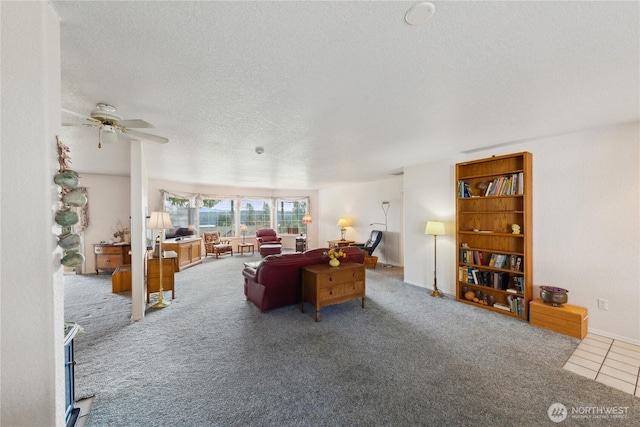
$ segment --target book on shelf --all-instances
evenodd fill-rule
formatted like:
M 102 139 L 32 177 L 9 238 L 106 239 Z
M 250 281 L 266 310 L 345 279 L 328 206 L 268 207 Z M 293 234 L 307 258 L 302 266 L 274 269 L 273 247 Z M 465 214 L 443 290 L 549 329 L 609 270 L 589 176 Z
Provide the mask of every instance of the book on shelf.
M 495 308 L 509 312 L 511 311 L 510 306 L 500 302 L 496 302 L 493 306 Z
M 508 195 L 523 194 L 523 175 L 521 171 L 520 173 L 512 174 L 512 175 L 496 177 L 489 183 L 485 192 L 484 196 L 497 196 Z
M 510 295 L 507 298 L 510 307 L 510 311 L 515 314 L 520 316 L 524 316 L 525 314 L 525 307 L 524 300 L 522 297 L 518 297 Z
M 513 288 L 519 293 L 524 293 L 525 286 L 523 285 L 525 284 L 523 276 L 513 276 L 512 280 Z
M 494 267 L 495 266 L 496 258 L 496 254 L 491 254 L 490 261 L 489 260 L 489 265 L 490 267 Z
M 516 264 L 517 256 L 513 255 L 512 254 L 509 258 L 509 260 L 510 270 L 515 270 L 516 266 Z

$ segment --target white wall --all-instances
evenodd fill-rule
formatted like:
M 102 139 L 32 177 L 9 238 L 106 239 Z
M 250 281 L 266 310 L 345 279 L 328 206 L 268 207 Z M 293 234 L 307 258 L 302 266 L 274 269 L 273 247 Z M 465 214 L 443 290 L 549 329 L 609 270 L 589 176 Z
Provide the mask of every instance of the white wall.
M 455 294 L 455 163 L 497 155 L 525 151 L 533 153 L 533 227 L 534 285 L 550 285 L 569 289 L 569 303 L 587 308 L 589 312 L 589 331 L 640 344 L 640 179 L 639 123 L 634 123 L 532 141 L 444 161 L 405 168 L 406 253 L 405 280 L 419 286 L 432 287 L 432 242 L 423 234 L 425 219 L 437 218 L 447 222 L 447 236 L 438 239 L 438 288 L 449 294 Z M 597 309 L 597 298 L 608 299 L 609 311 Z
M 58 17 L 49 2 L 0 2 L 1 28 L 1 71 L 2 103 L 1 107 L 0 184 L 0 264 L 2 268 L 0 278 L 0 357 L 1 361 L 0 382 L 2 386 L 0 424 L 8 426 L 45 426 L 64 425 L 64 395 L 63 322 L 64 293 L 62 269 L 60 265 L 61 251 L 57 246 L 56 236 L 61 230 L 53 221 L 59 198 L 58 187 L 52 182 L 57 168 L 56 136 L 60 130 L 60 73 L 60 35 Z
M 84 273 L 95 273 L 95 259 L 93 245 L 113 238 L 113 234 L 119 220 L 123 225 L 128 226 L 131 213 L 130 192 L 130 177 L 89 174 L 83 173 L 80 180 L 80 185 L 87 187 L 88 197 L 88 204 L 89 224 L 84 234 L 83 244 L 86 261 L 83 269 Z M 71 157 L 73 161 L 73 152 L 70 152 Z
M 444 221 L 446 235 L 437 237 L 437 277 L 439 290 L 447 294 L 455 295 L 455 278 L 458 271 L 454 269 L 455 261 L 455 211 L 455 161 L 448 160 L 405 168 L 405 282 L 433 289 L 434 277 L 434 236 L 424 234 L 428 220 Z
M 334 188 L 320 190 L 319 195 L 320 214 L 318 219 L 320 247 L 327 247 L 327 241 L 340 239 L 340 228 L 336 226 L 339 218 L 346 218 L 350 225 L 347 229 L 345 239 L 363 243 L 369 238 L 371 230 L 376 229 L 384 230 L 384 226 L 376 225 L 370 226 L 371 223 L 385 223 L 385 217 L 381 202 L 386 201 L 390 202 L 387 214 L 387 231 L 383 240 L 373 254 L 379 258 L 378 262 L 399 266 L 404 264 L 402 248 L 403 210 L 402 202 L 403 177 L 393 177 L 388 179 L 365 183 L 349 184 Z

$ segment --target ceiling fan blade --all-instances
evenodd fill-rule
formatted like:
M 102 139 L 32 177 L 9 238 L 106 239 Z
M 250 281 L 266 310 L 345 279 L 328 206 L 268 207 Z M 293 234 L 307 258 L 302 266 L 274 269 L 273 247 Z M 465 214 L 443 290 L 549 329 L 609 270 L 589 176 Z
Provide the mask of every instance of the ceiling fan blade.
M 118 126 L 119 126 L 126 128 L 155 128 L 153 125 L 143 120 L 139 119 L 134 119 L 130 120 L 120 120 L 117 122 Z
M 168 143 L 169 140 L 166 138 L 146 133 L 137 131 L 132 129 L 128 129 L 124 128 L 126 129 L 122 129 L 122 132 L 126 134 L 139 137 L 146 140 L 163 144 Z
M 100 126 L 102 123 L 98 120 L 63 108 L 60 109 L 64 113 L 83 120 L 83 122 L 75 123 L 63 123 L 62 126 Z

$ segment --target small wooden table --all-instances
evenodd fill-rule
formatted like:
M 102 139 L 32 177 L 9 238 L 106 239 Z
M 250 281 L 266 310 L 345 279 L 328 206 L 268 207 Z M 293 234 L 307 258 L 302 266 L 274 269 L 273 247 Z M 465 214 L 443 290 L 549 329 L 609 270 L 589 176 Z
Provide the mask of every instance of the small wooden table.
M 255 248 L 254 244 L 250 243 L 239 243 L 237 246 L 237 252 L 239 252 L 241 256 L 242 255 L 243 255 L 245 247 L 247 249 L 247 253 L 254 254 L 254 250 Z
M 337 267 L 332 267 L 327 263 L 313 265 L 307 266 L 302 268 L 302 294 L 301 311 L 305 313 L 304 302 L 309 302 L 315 306 L 315 322 L 320 321 L 320 309 L 324 306 L 345 302 L 358 297 L 362 298 L 361 307 L 365 307 L 366 294 L 365 273 L 365 269 L 363 264 L 344 261 Z
M 178 258 L 176 257 L 167 257 L 163 258 L 151 258 L 147 259 L 147 292 L 146 290 L 147 303 L 150 303 L 150 293 L 159 293 L 160 289 L 160 259 L 162 262 L 162 287 L 163 291 L 171 291 L 171 299 L 175 299 L 175 278 L 174 274 Z
M 563 304 L 557 307 L 544 303 L 540 298 L 532 300 L 529 304 L 530 309 L 529 314 L 531 325 L 536 326 L 581 339 L 588 333 L 588 312 L 586 308 L 567 304 Z
M 344 247 L 349 246 L 356 242 L 353 240 L 329 240 L 328 243 L 330 248 L 333 247 Z

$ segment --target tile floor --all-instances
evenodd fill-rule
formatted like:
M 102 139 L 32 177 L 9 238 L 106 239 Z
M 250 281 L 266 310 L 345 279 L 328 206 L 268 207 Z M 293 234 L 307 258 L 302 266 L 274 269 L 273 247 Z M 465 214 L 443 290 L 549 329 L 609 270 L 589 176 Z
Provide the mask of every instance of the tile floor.
M 578 346 L 573 354 L 564 365 L 565 369 L 634 395 L 640 398 L 640 346 L 589 333 L 588 333 Z

